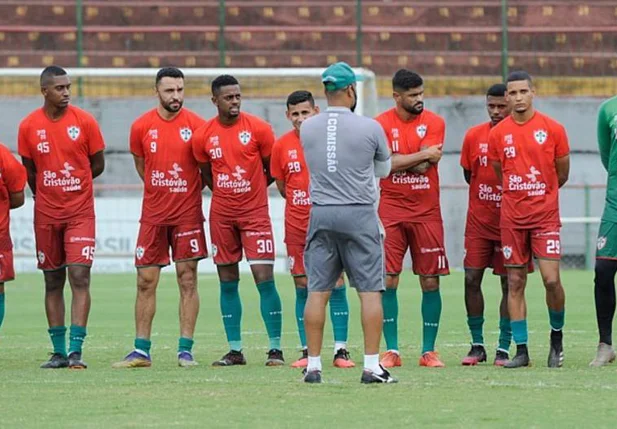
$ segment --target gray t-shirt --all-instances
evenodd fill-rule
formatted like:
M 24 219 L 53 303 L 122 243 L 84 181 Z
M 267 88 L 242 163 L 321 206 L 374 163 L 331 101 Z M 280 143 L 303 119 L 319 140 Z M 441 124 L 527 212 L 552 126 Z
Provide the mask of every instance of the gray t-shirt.
M 387 161 L 390 157 L 385 134 L 380 124 L 375 120 L 352 113 L 349 109 L 341 107 L 329 107 L 326 111 L 308 119 L 301 126 L 300 137 L 310 175 L 310 192 L 312 203 L 318 205 L 337 205 L 374 204 L 377 199 L 377 190 L 375 185 L 374 160 Z

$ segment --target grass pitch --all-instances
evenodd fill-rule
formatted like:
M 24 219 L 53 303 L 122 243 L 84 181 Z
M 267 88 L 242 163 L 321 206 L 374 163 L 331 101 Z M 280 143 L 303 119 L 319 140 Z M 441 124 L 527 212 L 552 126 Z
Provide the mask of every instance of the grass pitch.
M 331 328 L 327 321 L 322 385 L 303 385 L 299 371 L 288 367 L 268 368 L 264 366 L 267 338 L 259 313 L 258 294 L 249 275 L 242 275 L 241 290 L 243 301 L 243 337 L 248 366 L 233 368 L 213 368 L 209 364 L 227 351 L 218 305 L 218 283 L 215 276 L 200 277 L 201 311 L 195 337 L 195 357 L 202 365 L 189 369 L 178 368 L 175 360 L 178 334 L 178 294 L 174 276 L 163 276 L 158 295 L 158 306 L 153 329 L 153 368 L 115 371 L 110 365 L 131 350 L 134 335 L 133 314 L 135 291 L 134 275 L 93 275 L 93 303 L 84 356 L 90 367 L 87 371 L 43 370 L 37 368 L 51 348 L 44 315 L 42 278 L 39 274 L 23 275 L 7 286 L 7 315 L 0 331 L 0 428 L 32 428 L 243 427 L 251 428 L 306 427 L 537 427 L 613 427 L 617 414 L 614 404 L 617 385 L 616 366 L 591 370 L 587 365 L 594 355 L 597 341 L 591 272 L 568 271 L 563 274 L 567 294 L 565 339 L 565 367 L 554 371 L 546 368 L 548 349 L 548 318 L 539 274 L 533 274 L 527 291 L 532 369 L 506 370 L 486 364 L 476 367 L 461 367 L 459 362 L 470 347 L 463 300 L 463 277 L 460 272 L 442 279 L 443 312 L 437 346 L 447 366 L 444 370 L 417 367 L 421 336 L 420 289 L 416 278 L 408 274 L 401 279 L 399 334 L 404 366 L 393 371 L 400 381 L 398 385 L 364 386 L 359 383 L 362 360 L 361 333 L 357 296 L 351 291 L 350 352 L 360 367 L 350 370 L 332 369 L 329 358 L 332 348 Z M 292 279 L 288 276 L 277 276 L 277 284 L 284 303 L 283 347 L 289 364 L 298 357 Z M 486 275 L 484 287 L 486 307 L 485 338 L 491 362 L 497 339 L 499 286 L 497 278 Z

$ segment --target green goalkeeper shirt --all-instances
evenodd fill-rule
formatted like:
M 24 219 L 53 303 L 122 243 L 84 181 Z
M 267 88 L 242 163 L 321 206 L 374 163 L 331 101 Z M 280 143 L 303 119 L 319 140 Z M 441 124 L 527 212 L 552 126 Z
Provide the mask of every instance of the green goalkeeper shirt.
M 607 187 L 605 202 L 605 206 L 602 218 L 604 220 L 617 223 L 617 96 L 605 101 L 600 107 L 598 115 L 597 129 L 598 143 L 600 155 L 602 163 L 608 174 Z

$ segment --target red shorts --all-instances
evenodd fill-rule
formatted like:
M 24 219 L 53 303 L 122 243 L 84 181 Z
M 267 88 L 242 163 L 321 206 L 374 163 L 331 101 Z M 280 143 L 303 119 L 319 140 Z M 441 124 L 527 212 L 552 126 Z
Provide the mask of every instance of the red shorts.
M 427 276 L 445 275 L 449 274 L 449 266 L 445 252 L 443 226 L 442 222 L 430 222 L 418 223 L 383 220 L 385 231 L 386 274 L 397 275 L 402 271 L 404 257 L 408 249 L 410 249 L 414 273 L 418 275 Z
M 286 244 L 287 249 L 288 261 L 290 272 L 292 276 L 306 276 L 306 271 L 304 265 L 304 250 L 305 246 L 296 244 Z
M 172 257 L 174 262 L 190 260 L 199 260 L 207 257 L 207 247 L 204 230 L 203 223 L 188 224 L 173 226 L 142 224 L 140 226 L 135 255 L 135 267 L 162 266 L 170 265 L 170 257 L 169 252 L 170 246 L 172 251 Z
M 559 260 L 561 255 L 560 248 L 560 228 L 556 226 L 546 226 L 546 227 L 526 229 L 502 228 L 501 236 L 502 240 L 505 265 L 514 267 L 526 265 L 532 256 L 541 259 L 548 259 Z
M 95 219 L 83 219 L 64 223 L 52 224 L 35 224 L 34 227 L 38 264 L 38 268 L 44 271 L 51 271 L 59 269 L 69 265 L 75 265 L 92 266 L 95 250 Z
M 268 217 L 251 219 L 235 220 L 210 219 L 210 228 L 214 263 L 218 265 L 229 265 L 237 263 L 242 259 L 243 250 L 248 263 L 264 263 L 273 264 L 275 259 L 274 241 L 271 222 Z
M 464 269 L 474 269 L 483 270 L 487 268 L 493 268 L 493 274 L 501 276 L 505 276 L 507 273 L 504 263 L 504 257 L 500 241 L 477 237 L 469 236 L 465 236 L 465 244 Z M 530 258 L 528 262 L 528 272 L 534 272 L 533 260 Z
M 13 253 L 12 248 L 8 250 L 0 251 L 0 284 L 8 281 L 14 280 L 15 276 L 13 258 Z

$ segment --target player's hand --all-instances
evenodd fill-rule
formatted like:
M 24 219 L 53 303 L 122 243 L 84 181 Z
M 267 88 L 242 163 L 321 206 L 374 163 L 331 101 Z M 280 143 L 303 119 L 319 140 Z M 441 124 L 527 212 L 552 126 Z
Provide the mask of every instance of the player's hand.
M 427 161 L 426 161 L 411 168 L 407 170 L 415 174 L 423 174 L 427 172 L 431 165 L 428 161 Z
M 427 147 L 422 147 L 421 149 L 426 152 L 426 153 L 428 157 L 428 162 L 432 164 L 435 164 L 439 162 L 443 154 L 443 149 L 442 151 L 443 144 L 438 144 L 440 145 L 436 145 Z

